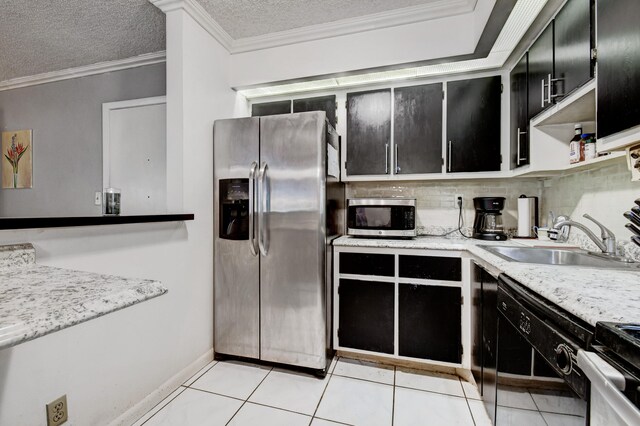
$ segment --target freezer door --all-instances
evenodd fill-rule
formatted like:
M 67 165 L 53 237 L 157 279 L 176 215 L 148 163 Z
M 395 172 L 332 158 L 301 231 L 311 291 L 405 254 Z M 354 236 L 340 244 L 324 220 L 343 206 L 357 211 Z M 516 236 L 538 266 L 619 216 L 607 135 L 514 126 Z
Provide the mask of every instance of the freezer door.
M 261 359 L 273 362 L 282 363 L 317 369 L 325 369 L 327 346 L 325 308 L 326 301 L 325 286 L 325 267 L 326 155 L 324 125 L 325 112 L 307 112 L 302 113 L 261 118 L 261 147 L 259 229 L 261 260 Z
M 217 120 L 214 125 L 214 266 L 214 286 L 215 290 L 214 319 L 215 336 L 214 349 L 216 353 L 255 358 L 259 358 L 259 257 L 257 253 L 257 239 L 251 244 L 251 225 L 255 224 L 255 216 L 250 214 L 255 205 L 250 198 L 254 195 L 250 177 L 253 163 L 257 173 L 259 157 L 259 118 L 243 118 L 230 120 Z

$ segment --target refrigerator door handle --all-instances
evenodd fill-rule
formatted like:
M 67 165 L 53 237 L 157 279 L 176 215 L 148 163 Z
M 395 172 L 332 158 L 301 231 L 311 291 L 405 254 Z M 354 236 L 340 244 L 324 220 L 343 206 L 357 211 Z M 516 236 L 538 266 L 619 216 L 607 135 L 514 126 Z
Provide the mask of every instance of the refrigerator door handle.
M 255 209 L 256 205 L 255 200 L 256 193 L 255 188 L 256 183 L 255 179 L 258 166 L 257 162 L 252 162 L 249 173 L 249 241 L 251 254 L 254 256 L 258 256 L 258 250 L 256 245 L 255 226 L 254 217 Z
M 265 240 L 266 229 L 265 220 L 265 211 L 268 207 L 270 203 L 270 197 L 268 189 L 265 185 L 265 181 L 267 176 L 268 166 L 266 162 L 263 162 L 259 172 L 258 185 L 259 199 L 258 206 L 258 219 L 259 237 L 258 239 L 260 252 L 263 256 L 267 256 L 268 252 L 268 245 Z

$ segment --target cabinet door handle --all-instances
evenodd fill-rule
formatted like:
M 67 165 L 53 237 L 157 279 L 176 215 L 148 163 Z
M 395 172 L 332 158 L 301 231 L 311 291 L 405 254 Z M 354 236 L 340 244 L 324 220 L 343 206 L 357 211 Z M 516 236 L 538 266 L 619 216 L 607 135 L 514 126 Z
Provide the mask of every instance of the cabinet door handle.
M 448 160 L 448 167 L 447 171 L 450 172 L 451 172 L 451 166 L 452 162 L 451 158 L 452 148 L 452 141 L 448 141 L 448 156 L 447 154 Z
M 526 161 L 527 157 L 522 158 L 521 153 L 521 135 L 525 135 L 528 133 L 526 132 L 520 131 L 520 128 L 518 128 L 517 141 L 517 165 L 520 166 L 521 162 L 522 161 Z
M 552 75 L 550 74 L 548 74 L 548 84 L 547 89 L 548 97 L 547 101 L 550 105 L 552 102 Z
M 395 174 L 399 174 L 401 170 L 399 166 L 398 165 L 398 146 L 399 145 L 395 144 Z
M 385 174 L 389 174 L 389 145 L 387 142 L 385 145 Z
M 543 78 L 541 81 L 541 107 L 544 108 L 545 104 L 545 81 Z
M 520 143 L 521 145 L 520 139 L 521 131 L 520 133 L 520 128 L 517 128 L 517 166 L 520 166 L 520 158 L 521 148 Z

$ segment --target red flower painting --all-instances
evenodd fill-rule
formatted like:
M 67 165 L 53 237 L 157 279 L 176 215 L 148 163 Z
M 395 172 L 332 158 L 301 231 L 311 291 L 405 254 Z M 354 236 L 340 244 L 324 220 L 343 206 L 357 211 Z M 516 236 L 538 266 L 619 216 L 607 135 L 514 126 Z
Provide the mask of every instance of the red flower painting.
M 19 162 L 22 157 L 29 147 L 27 145 L 26 147 L 21 143 L 16 144 L 17 134 L 13 134 L 12 139 L 11 146 L 6 150 L 5 157 L 11 165 L 13 170 L 13 187 L 16 188 L 18 187 L 18 180 Z

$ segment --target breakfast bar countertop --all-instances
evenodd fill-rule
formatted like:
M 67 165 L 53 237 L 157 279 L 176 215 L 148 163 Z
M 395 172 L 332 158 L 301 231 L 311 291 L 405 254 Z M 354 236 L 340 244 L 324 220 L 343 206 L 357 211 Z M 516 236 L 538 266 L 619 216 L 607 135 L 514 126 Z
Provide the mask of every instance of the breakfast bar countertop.
M 547 265 L 508 261 L 484 249 L 482 245 L 509 245 L 513 246 L 532 245 L 531 242 L 515 240 L 497 242 L 458 238 L 448 238 L 421 236 L 409 240 L 397 239 L 368 239 L 343 236 L 333 241 L 334 246 L 437 250 L 465 251 L 472 255 L 476 262 L 487 269 L 493 274 L 504 273 L 531 290 L 579 318 L 594 326 L 599 321 L 631 323 L 640 323 L 640 271 L 633 271 L 587 267 Z M 558 246 L 552 242 L 536 242 L 542 246 Z
M 136 279 L 43 266 L 35 263 L 35 250 L 31 244 L 19 244 L 8 246 L 0 246 L 0 350 L 43 336 L 165 294 L 167 290 L 159 281 Z

